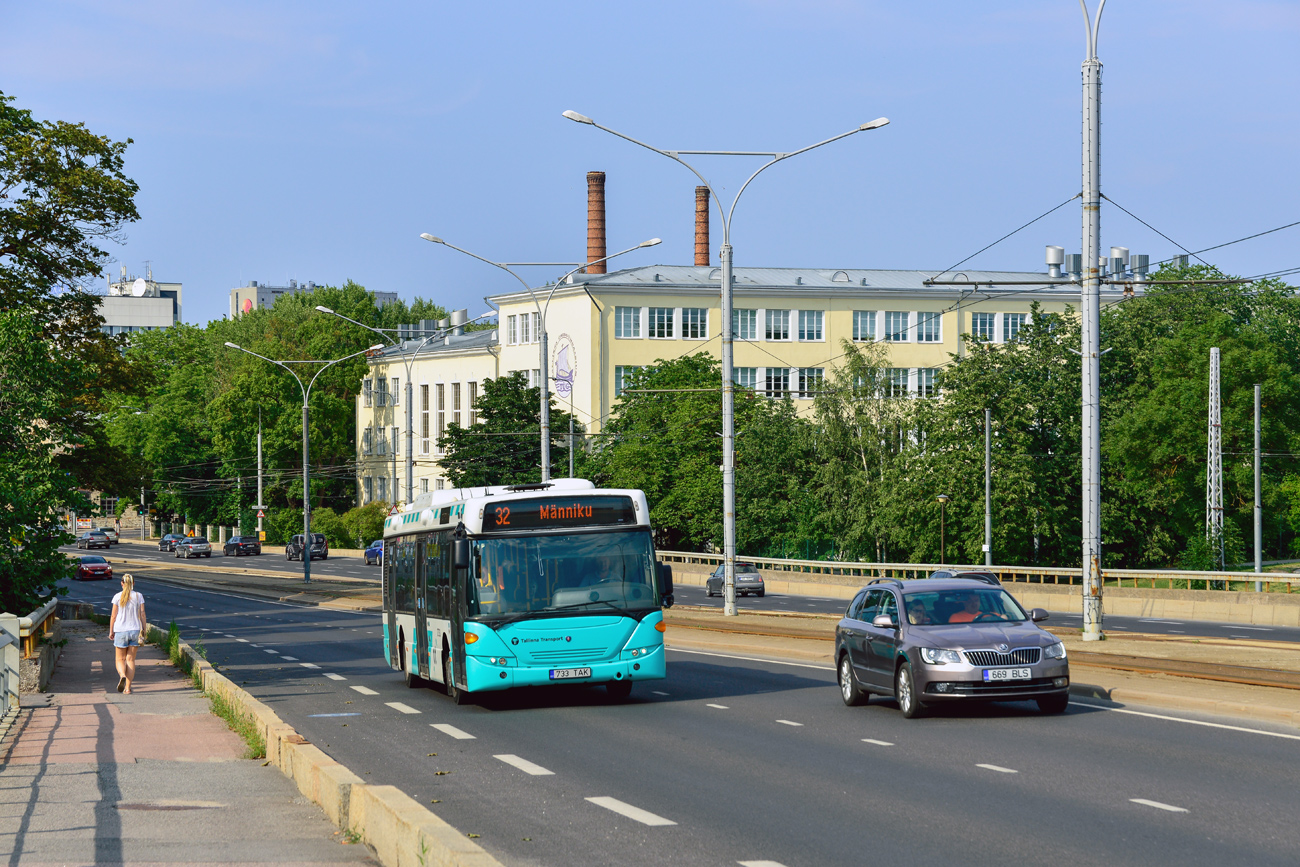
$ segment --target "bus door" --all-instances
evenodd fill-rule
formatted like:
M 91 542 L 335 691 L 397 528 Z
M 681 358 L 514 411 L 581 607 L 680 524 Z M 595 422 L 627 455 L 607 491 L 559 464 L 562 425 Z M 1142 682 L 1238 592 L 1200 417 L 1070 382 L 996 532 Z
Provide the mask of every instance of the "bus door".
M 465 609 L 472 591 L 469 589 L 474 578 L 474 569 L 461 570 L 455 569 L 451 549 L 454 544 L 454 537 L 449 539 L 447 564 L 450 568 L 448 578 L 448 611 L 450 626 L 451 667 L 453 682 L 463 688 L 466 682 L 465 671 L 465 654 L 464 629 Z
M 385 624 L 384 651 L 391 668 L 400 669 L 401 661 L 397 657 L 396 591 L 393 568 L 396 554 L 394 541 L 385 540 L 381 565 L 382 589 L 384 602 Z
M 427 570 L 425 560 L 425 541 L 421 540 L 414 544 L 415 591 L 415 619 L 414 636 L 417 673 L 421 676 L 428 676 L 430 668 L 429 661 L 429 639 L 427 617 L 427 597 L 426 592 Z

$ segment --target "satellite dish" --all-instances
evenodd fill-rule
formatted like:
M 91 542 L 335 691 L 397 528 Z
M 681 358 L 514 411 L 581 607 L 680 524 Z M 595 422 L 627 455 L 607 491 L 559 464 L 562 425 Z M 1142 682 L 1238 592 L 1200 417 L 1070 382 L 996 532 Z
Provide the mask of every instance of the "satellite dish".
M 131 285 L 131 294 L 135 297 L 144 297 L 148 291 L 148 285 L 145 279 L 141 278 L 137 278 Z

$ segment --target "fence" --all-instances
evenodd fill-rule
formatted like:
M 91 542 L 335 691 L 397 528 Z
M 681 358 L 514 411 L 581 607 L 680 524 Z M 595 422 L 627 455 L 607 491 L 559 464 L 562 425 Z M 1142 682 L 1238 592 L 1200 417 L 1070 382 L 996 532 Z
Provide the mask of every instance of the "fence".
M 992 571 L 1002 582 L 1078 585 L 1082 583 L 1082 570 L 1078 568 L 901 563 L 877 563 L 795 560 L 755 557 L 737 557 L 742 562 L 755 564 L 762 572 L 781 573 L 803 573 L 829 583 L 864 584 L 875 578 L 924 578 L 938 569 Z M 1103 586 L 1122 587 L 1140 587 L 1218 591 L 1253 589 L 1256 582 L 1262 582 L 1264 591 L 1290 593 L 1300 586 L 1300 576 L 1292 574 L 1242 572 L 1210 572 L 1166 570 L 1103 569 Z M 665 563 L 704 566 L 711 570 L 723 562 L 722 554 L 658 551 L 659 559 Z
M 20 647 L 20 618 L 14 614 L 0 614 L 0 670 L 0 717 L 4 717 L 19 706 L 19 669 L 21 656 Z

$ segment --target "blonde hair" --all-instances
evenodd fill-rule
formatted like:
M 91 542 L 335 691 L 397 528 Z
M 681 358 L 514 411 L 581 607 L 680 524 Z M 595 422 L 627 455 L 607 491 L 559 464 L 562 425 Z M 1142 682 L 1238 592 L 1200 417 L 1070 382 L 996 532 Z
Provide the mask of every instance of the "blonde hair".
M 134 580 L 133 575 L 129 573 L 124 573 L 121 579 L 123 587 L 123 601 L 129 599 L 133 591 L 133 584 Z

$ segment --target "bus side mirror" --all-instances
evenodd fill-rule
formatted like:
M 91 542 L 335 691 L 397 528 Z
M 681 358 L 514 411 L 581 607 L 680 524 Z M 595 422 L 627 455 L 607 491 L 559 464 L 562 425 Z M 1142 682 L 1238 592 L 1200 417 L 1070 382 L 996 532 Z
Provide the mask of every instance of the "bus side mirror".
M 469 570 L 471 557 L 470 550 L 470 541 L 467 539 L 455 539 L 452 544 L 453 546 L 453 568 L 458 571 Z
M 663 607 L 672 607 L 674 600 L 672 570 L 671 565 L 664 563 L 656 563 L 656 569 L 660 592 L 663 600 Z

